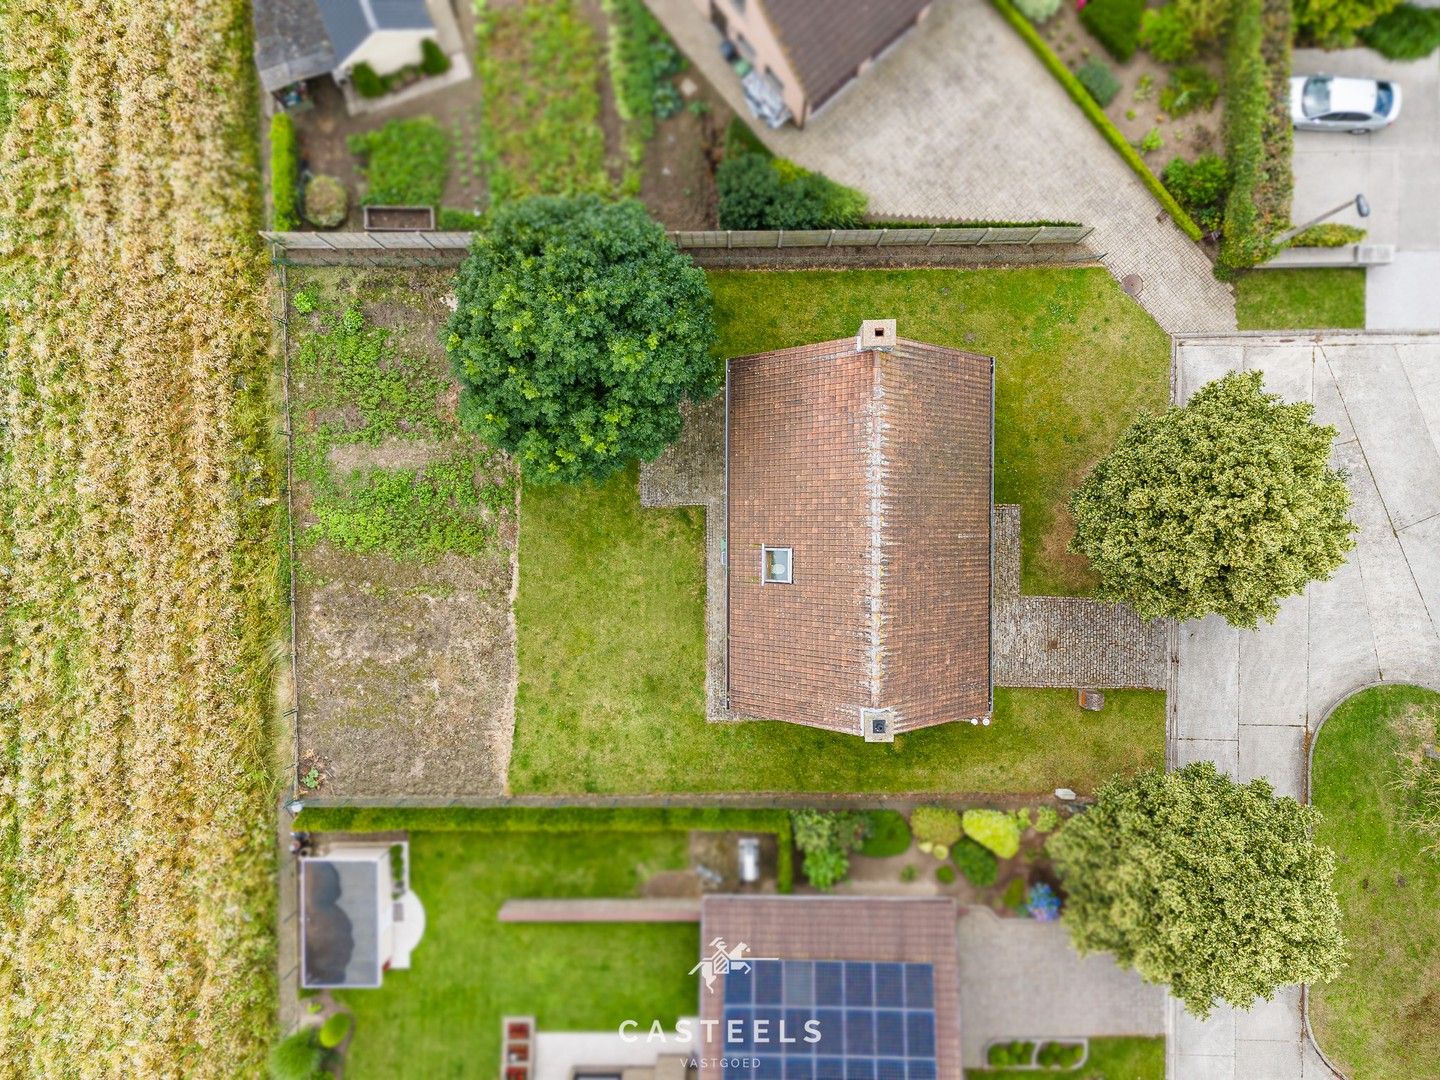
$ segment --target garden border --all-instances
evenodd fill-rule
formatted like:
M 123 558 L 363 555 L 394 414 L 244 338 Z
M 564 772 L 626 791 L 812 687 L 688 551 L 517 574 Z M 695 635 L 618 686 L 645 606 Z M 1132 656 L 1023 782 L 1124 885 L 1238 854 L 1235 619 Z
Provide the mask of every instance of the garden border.
M 1030 22 L 1007 0 L 991 0 L 995 7 L 1019 34 L 1106 140 L 1121 156 L 1170 215 L 1180 230 L 1197 243 L 1203 238 L 1202 230 L 1177 202 L 1074 75 L 1053 51 Z
M 1089 1060 L 1090 1050 L 1090 1036 L 1068 1037 L 1047 1037 L 1017 1036 L 1013 1038 L 998 1038 L 989 1040 L 985 1045 L 984 1051 L 987 1064 L 981 1068 L 985 1070 L 998 1069 L 1013 1071 L 1034 1072 L 1038 1074 L 1050 1074 L 1062 1076 L 1082 1069 Z M 1075 1065 L 1062 1068 L 1055 1068 L 1039 1064 L 1038 1059 L 1041 1048 L 1047 1044 L 1082 1045 L 1083 1051 L 1080 1059 Z M 1031 1062 L 1027 1064 L 996 1066 L 988 1064 L 990 1051 L 993 1047 L 1007 1045 L 1015 1042 L 1028 1042 L 1032 1044 Z

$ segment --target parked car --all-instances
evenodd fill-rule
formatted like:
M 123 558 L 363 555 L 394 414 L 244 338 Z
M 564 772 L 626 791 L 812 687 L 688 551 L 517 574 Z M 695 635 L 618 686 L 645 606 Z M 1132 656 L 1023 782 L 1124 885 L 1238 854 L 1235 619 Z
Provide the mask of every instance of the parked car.
M 1304 130 L 1348 132 L 1354 134 L 1363 134 L 1382 129 L 1395 121 L 1400 112 L 1402 95 L 1399 84 L 1365 78 L 1320 75 L 1291 77 L 1291 113 L 1295 128 Z

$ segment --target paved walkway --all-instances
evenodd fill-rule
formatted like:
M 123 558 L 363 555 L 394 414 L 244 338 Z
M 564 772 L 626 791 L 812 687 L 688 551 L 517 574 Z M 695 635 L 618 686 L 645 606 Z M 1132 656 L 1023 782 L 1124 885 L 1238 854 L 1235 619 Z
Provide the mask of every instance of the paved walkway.
M 1040 219 L 1073 221 L 1095 227 L 1088 242 L 1117 279 L 1140 275 L 1139 301 L 1168 332 L 1227 331 L 1236 328 L 1233 295 L 1212 273 L 1209 261 L 1180 230 L 988 0 L 937 0 L 930 16 L 859 80 L 830 103 L 803 131 L 792 126 L 758 133 L 773 151 L 866 192 L 873 213 L 887 217 L 1028 221 Z M 747 115 L 736 79 L 718 55 L 718 35 L 689 0 L 648 0 L 651 8 L 682 49 L 737 112 Z
M 1183 402 L 1202 384 L 1230 370 L 1264 370 L 1266 387 L 1292 400 L 1315 402 L 1317 421 L 1337 427 L 1334 461 L 1347 472 L 1359 531 L 1356 550 L 1336 576 L 1285 602 L 1275 623 L 1242 633 L 1216 618 L 1182 624 L 1172 677 L 1167 755 L 1172 768 L 1207 759 L 1241 781 L 1266 776 L 1280 794 L 1309 799 L 1307 755 L 1310 738 L 1329 711 L 1352 692 L 1378 682 L 1416 682 L 1440 687 L 1440 382 L 1440 336 L 1331 333 L 1305 336 L 1262 334 L 1180 339 L 1175 346 L 1174 397 Z M 1203 1025 L 1170 1002 L 1169 1080 L 1305 1080 L 1332 1075 L 1303 1036 L 1302 988 L 1293 987 L 1274 1002 L 1243 1011 L 1224 1009 Z
M 993 545 L 992 634 L 994 681 L 997 686 L 1014 687 L 1166 689 L 1170 622 L 1141 620 L 1129 607 L 1079 597 L 1021 596 L 1021 568 L 1020 507 L 1012 505 L 996 505 Z
M 959 964 L 962 1059 L 966 1069 L 984 1066 L 984 1048 L 989 1041 L 1031 1037 L 1159 1036 L 1165 1029 L 1165 996 L 1163 990 L 1142 981 L 1135 973 L 1119 969 L 1108 954 L 1093 954 L 1082 959 L 1072 948 L 1062 924 L 1000 918 L 985 907 L 962 907 L 957 926 Z

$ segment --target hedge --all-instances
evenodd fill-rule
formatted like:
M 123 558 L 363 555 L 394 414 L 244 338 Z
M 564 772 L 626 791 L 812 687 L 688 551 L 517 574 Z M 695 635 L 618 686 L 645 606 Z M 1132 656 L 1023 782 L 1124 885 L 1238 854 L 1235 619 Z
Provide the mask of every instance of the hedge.
M 1138 47 L 1142 17 L 1145 9 L 1145 0 L 1090 0 L 1079 12 L 1080 21 L 1117 61 L 1124 63 L 1132 57 Z
M 1182 231 L 1193 240 L 1199 241 L 1203 235 L 1200 228 L 1180 206 L 1124 136 L 1094 101 L 1087 90 L 1064 64 L 1024 16 L 1007 0 L 991 1 L 1022 37 L 1105 138 L 1117 151 L 1171 216 Z
M 1290 0 L 1235 0 L 1226 48 L 1224 121 L 1226 153 L 1231 185 L 1226 202 L 1219 265 L 1224 272 L 1256 266 L 1275 253 L 1270 239 L 1289 224 L 1293 180 L 1291 161 L 1293 136 L 1289 105 L 1290 46 Z
M 299 170 L 298 141 L 292 118 L 282 111 L 272 117 L 270 130 L 271 152 L 270 164 L 273 210 L 273 228 L 277 231 L 292 231 L 301 227 L 298 204 Z
M 777 836 L 777 892 L 791 893 L 794 878 L 792 830 L 788 811 L 721 807 L 687 807 L 665 808 L 637 807 L 598 808 L 574 807 L 447 807 L 437 808 L 395 807 L 311 807 L 302 809 L 292 825 L 296 831 L 341 832 L 427 831 L 432 832 L 668 832 L 693 830 L 766 832 Z
M 1403 3 L 1360 32 L 1361 42 L 1388 58 L 1395 60 L 1414 60 L 1423 58 L 1440 46 L 1440 8 L 1424 8 L 1408 3 Z

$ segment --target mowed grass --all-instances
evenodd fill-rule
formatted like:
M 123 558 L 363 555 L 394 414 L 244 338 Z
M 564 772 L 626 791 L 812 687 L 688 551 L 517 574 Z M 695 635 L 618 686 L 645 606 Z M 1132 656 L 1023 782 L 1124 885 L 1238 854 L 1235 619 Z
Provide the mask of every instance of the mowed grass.
M 410 833 L 412 886 L 426 908 L 427 928 L 408 971 L 388 971 L 381 988 L 336 994 L 356 1015 L 355 1035 L 346 1058 L 345 1074 L 353 1080 L 410 1076 L 436 1079 L 498 1075 L 502 1016 L 533 1013 L 541 1030 L 615 1031 L 622 1020 L 634 1019 L 647 1028 L 653 1019 L 670 1027 L 680 1015 L 693 1015 L 698 1005 L 698 981 L 687 974 L 699 955 L 698 927 L 693 924 L 501 924 L 495 919 L 502 903 L 509 898 L 634 896 L 644 874 L 686 865 L 686 834 L 415 832 Z
M 1238 278 L 1235 287 L 1238 327 L 1242 330 L 1342 329 L 1364 327 L 1366 275 L 1364 269 L 1336 268 L 1252 271 Z
M 1163 694 L 1111 691 L 1103 714 L 1081 713 L 1071 691 L 997 690 L 994 723 L 989 728 L 949 725 L 903 736 L 891 745 L 868 745 L 853 737 L 771 722 L 716 725 L 704 721 L 704 519 L 701 511 L 641 509 L 634 468 L 601 485 L 525 489 L 522 497 L 519 590 L 516 607 L 520 683 L 510 781 L 515 792 L 920 791 L 1031 793 L 1066 786 L 1088 792 L 1109 776 L 1160 764 L 1163 756 Z M 1168 344 L 1164 335 L 1102 270 L 948 271 L 712 273 L 721 330 L 720 355 L 735 355 L 849 335 L 864 316 L 897 317 L 903 335 L 997 355 L 997 500 L 1019 502 L 1024 509 L 1027 593 L 1085 593 L 1094 585 L 1084 563 L 1062 553 L 1070 529 L 1063 505 L 1070 489 L 1141 408 L 1162 409 L 1168 388 Z
M 1038 1076 L 1053 1075 L 1078 1080 L 1165 1080 L 1165 1043 L 1163 1038 L 1111 1037 L 1089 1039 L 1089 1055 L 1085 1065 L 1077 1070 L 1054 1073 L 1007 1069 L 966 1069 L 966 1077 L 970 1080 L 1031 1080 Z
M 1313 756 L 1313 801 L 1324 817 L 1317 836 L 1338 853 L 1337 885 L 1351 961 L 1336 982 L 1316 988 L 1311 999 L 1312 1022 L 1319 1044 L 1347 1076 L 1369 1080 L 1401 1080 L 1434 1075 L 1440 1051 L 1440 855 L 1421 851 L 1429 839 L 1404 824 L 1408 794 L 1398 786 L 1402 772 L 1401 752 L 1416 754 L 1424 742 L 1435 743 L 1440 732 L 1440 693 L 1398 685 L 1367 690 L 1344 703 L 1321 727 Z

